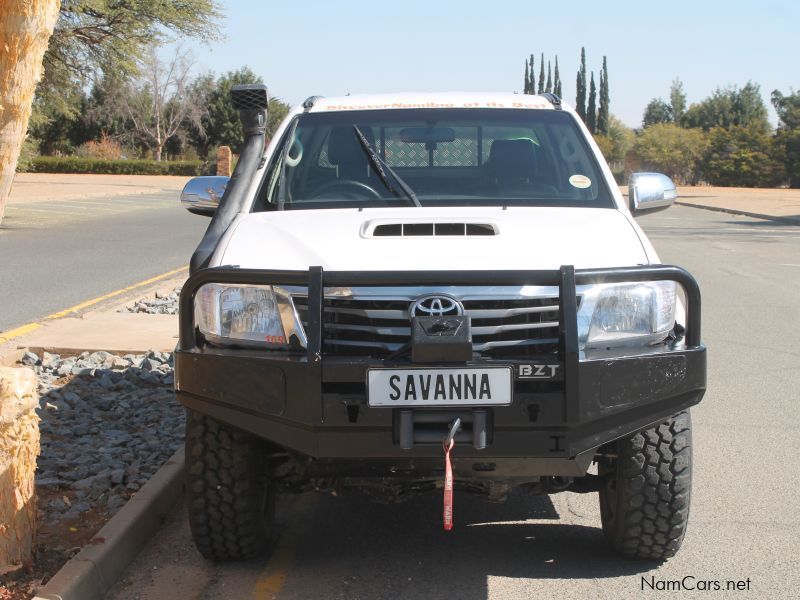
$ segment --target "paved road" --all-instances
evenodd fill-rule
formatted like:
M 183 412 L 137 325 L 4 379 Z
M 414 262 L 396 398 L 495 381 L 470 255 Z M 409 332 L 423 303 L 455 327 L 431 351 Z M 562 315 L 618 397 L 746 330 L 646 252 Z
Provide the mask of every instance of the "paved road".
M 208 219 L 190 214 L 179 206 L 175 191 L 139 195 L 15 204 L 8 204 L 0 232 L 0 332 L 185 265 L 208 224 Z
M 596 495 L 559 494 L 550 498 L 515 496 L 500 506 L 463 494 L 456 495 L 456 529 L 447 535 L 440 531 L 440 495 L 423 496 L 397 506 L 374 505 L 362 500 L 313 495 L 283 499 L 278 508 L 283 530 L 270 559 L 221 566 L 203 562 L 192 546 L 181 506 L 111 595 L 117 600 L 183 598 L 467 598 L 633 598 L 648 595 L 662 597 L 670 592 L 642 590 L 642 578 L 662 586 L 664 581 L 692 576 L 686 582 L 741 580 L 751 591 L 736 592 L 736 597 L 773 598 L 796 597 L 800 579 L 796 558 L 800 549 L 797 483 L 800 479 L 798 422 L 800 415 L 800 228 L 689 208 L 677 207 L 641 220 L 665 261 L 687 266 L 698 277 L 704 293 L 704 339 L 709 348 L 709 391 L 703 403 L 693 411 L 695 476 L 691 523 L 682 553 L 665 564 L 626 561 L 607 554 L 600 528 Z M 695 591 L 679 597 L 725 597 L 729 595 Z

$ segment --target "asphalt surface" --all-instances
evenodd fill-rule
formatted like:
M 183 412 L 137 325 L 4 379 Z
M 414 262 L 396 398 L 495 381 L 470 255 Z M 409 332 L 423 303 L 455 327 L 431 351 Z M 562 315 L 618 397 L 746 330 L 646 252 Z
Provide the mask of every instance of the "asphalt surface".
M 696 275 L 704 295 L 703 337 L 709 349 L 709 392 L 694 412 L 694 486 L 689 530 L 681 553 L 664 564 L 626 561 L 609 553 L 603 539 L 596 496 L 567 493 L 548 497 L 515 496 L 500 506 L 462 493 L 455 496 L 455 531 L 441 532 L 441 496 L 433 493 L 398 505 L 376 505 L 362 499 L 314 495 L 284 498 L 279 502 L 280 535 L 270 558 L 238 564 L 215 565 L 202 560 L 192 546 L 183 507 L 179 507 L 110 595 L 114 599 L 219 598 L 551 598 L 619 598 L 669 595 L 678 581 L 695 589 L 681 592 L 678 597 L 795 598 L 800 584 L 796 560 L 800 548 L 798 435 L 800 367 L 800 227 L 678 206 L 641 220 L 665 262 L 686 266 Z M 721 581 L 722 592 L 701 591 L 705 580 Z M 729 580 L 742 591 L 725 593 Z
M 0 333 L 77 304 L 186 265 L 209 222 L 207 218 L 190 214 L 179 206 L 177 192 L 162 193 L 14 204 L 8 205 L 0 230 Z

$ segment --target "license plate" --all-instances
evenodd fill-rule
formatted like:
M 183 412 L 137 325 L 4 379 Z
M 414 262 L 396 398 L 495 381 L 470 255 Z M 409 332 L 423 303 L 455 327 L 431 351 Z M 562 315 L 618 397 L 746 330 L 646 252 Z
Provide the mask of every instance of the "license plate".
M 507 367 L 468 368 L 422 368 L 400 369 L 368 369 L 368 402 L 369 406 L 384 407 L 427 406 L 431 407 L 458 406 L 510 405 L 512 397 L 512 368 Z

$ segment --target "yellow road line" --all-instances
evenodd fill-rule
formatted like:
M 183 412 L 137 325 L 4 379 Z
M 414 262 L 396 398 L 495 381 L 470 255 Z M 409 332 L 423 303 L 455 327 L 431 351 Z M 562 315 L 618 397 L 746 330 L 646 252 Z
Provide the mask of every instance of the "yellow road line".
M 188 270 L 188 265 L 177 269 L 173 270 L 126 287 L 104 295 L 78 304 L 61 311 L 48 315 L 42 320 L 50 320 L 60 318 L 98 303 L 136 289 Z
M 256 600 L 272 600 L 276 598 L 283 588 L 296 552 L 298 539 L 296 533 L 285 532 L 269 559 L 265 572 L 255 583 L 252 597 Z
M 40 323 L 29 323 L 24 325 L 0 334 L 0 344 L 4 343 L 13 339 L 29 333 L 41 327 Z
M 121 295 L 134 290 L 154 283 L 172 276 L 188 271 L 188 265 L 180 268 L 172 270 L 109 293 L 80 303 L 58 312 L 45 316 L 42 321 L 52 320 L 64 317 L 70 314 L 92 306 L 104 301 Z M 0 332 L 0 343 L 4 343 L 33 331 L 41 327 L 43 323 L 39 322 L 31 322 L 6 332 Z

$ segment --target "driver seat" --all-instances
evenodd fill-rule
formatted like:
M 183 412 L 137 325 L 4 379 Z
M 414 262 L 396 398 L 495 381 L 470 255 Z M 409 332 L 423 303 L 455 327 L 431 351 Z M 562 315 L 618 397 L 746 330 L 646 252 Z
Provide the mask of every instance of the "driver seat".
M 336 167 L 337 179 L 363 181 L 368 179 L 370 174 L 370 163 L 352 125 L 334 126 L 329 133 L 327 153 L 329 162 Z M 359 126 L 359 129 L 367 140 L 372 148 L 375 149 L 375 138 L 372 129 L 367 126 Z

